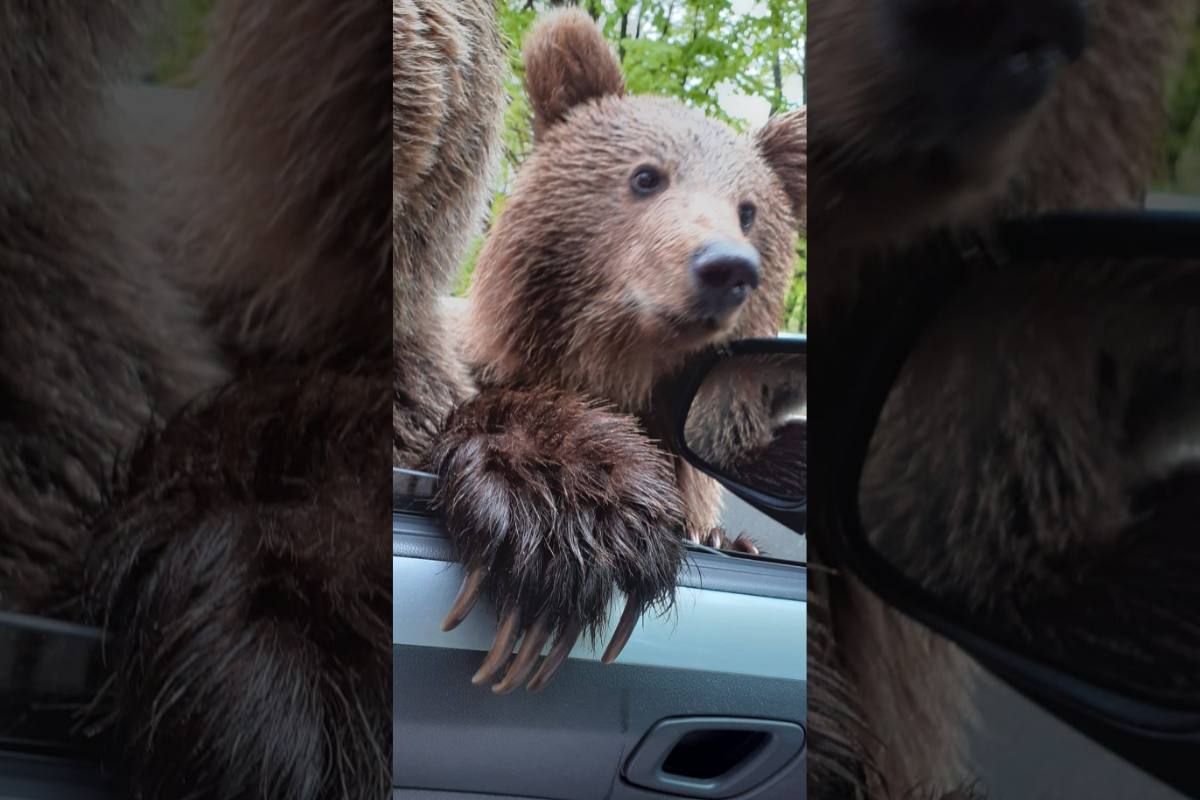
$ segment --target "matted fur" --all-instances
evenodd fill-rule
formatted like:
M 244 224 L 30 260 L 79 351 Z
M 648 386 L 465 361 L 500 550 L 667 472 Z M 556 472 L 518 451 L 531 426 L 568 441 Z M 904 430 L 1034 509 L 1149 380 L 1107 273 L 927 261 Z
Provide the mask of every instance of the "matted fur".
M 1189 1 L 1098 0 L 1089 4 L 1091 45 L 1080 61 L 1064 69 L 1046 100 L 1023 117 L 976 127 L 977 136 L 942 141 L 961 150 L 960 168 L 951 182 L 920 181 L 903 147 L 930 144 L 932 132 L 959 130 L 945 120 L 914 114 L 906 103 L 924 89 L 904 61 L 912 52 L 875 37 L 879 5 L 847 0 L 813 6 L 808 57 L 822 66 L 809 80 L 814 122 L 810 255 L 825 265 L 823 280 L 810 283 L 811 329 L 816 340 L 835 343 L 859 292 L 870 291 L 890 269 L 920 267 L 883 257 L 943 226 L 972 227 L 1010 212 L 1137 206 L 1149 180 L 1163 118 L 1165 75 Z M 976 581 L 973 594 L 997 592 L 995 551 L 980 549 L 969 531 L 1042 528 L 1003 562 L 1024 593 L 1037 580 L 1025 567 L 1046 575 L 1045 551 L 1071 539 L 1092 542 L 1094 516 L 1106 508 L 1121 518 L 1113 504 L 1125 491 L 1112 462 L 1110 414 L 1121 414 L 1121 390 L 1100 380 L 1098 340 L 1081 328 L 1087 283 L 1079 271 L 1046 279 L 1062 283 L 1040 307 L 1032 298 L 1049 287 L 1026 283 L 1005 286 L 1001 312 L 996 295 L 953 309 L 941 329 L 923 345 L 873 444 L 862 501 L 876 537 L 895 547 L 897 530 L 951 533 L 959 546 L 936 545 L 945 559 L 930 580 Z M 861 760 L 861 792 L 889 798 L 916 788 L 952 797 L 966 769 L 963 741 L 969 712 L 968 667 L 954 647 L 884 607 L 852 577 L 836 575 L 810 586 L 810 607 L 828 606 L 829 614 L 810 616 L 810 637 L 830 643 L 811 650 L 810 672 L 833 676 L 810 684 L 809 713 L 827 721 L 811 725 L 810 787 L 814 798 L 844 798 L 847 758 Z M 1019 320 L 1039 325 L 1038 351 L 1010 361 L 996 358 L 998 337 L 1029 342 Z M 810 529 L 813 570 L 821 564 L 821 529 Z M 848 749 L 845 731 L 861 721 L 864 731 Z M 1175 275 L 1180 298 L 1194 296 L 1188 280 Z M 969 314 L 987 306 L 992 324 Z M 978 364 L 995 364 L 995 373 L 981 373 Z M 1178 362 L 1160 359 L 1158 370 Z
M 523 57 L 526 68 L 526 89 L 534 114 L 534 139 L 541 140 L 550 129 L 564 120 L 570 111 L 586 102 L 608 96 L 623 97 L 626 90 L 623 76 L 612 58 L 605 41 L 595 35 L 595 24 L 590 18 L 567 9 L 548 11 L 539 22 L 542 32 L 553 29 L 553 35 L 531 35 L 524 46 Z
M 246 376 L 218 396 L 175 418 L 167 429 L 148 437 L 120 477 L 114 498 L 100 522 L 87 585 L 115 639 L 105 648 L 113 670 L 102 705 L 110 718 L 122 783 L 147 798 L 307 798 L 384 796 L 390 785 L 391 568 L 379 538 L 388 520 L 390 489 L 375 476 L 387 472 L 388 456 L 378 434 L 387 421 L 387 375 L 344 376 L 295 370 Z
M 649 605 L 670 603 L 682 549 L 685 519 L 669 463 L 639 429 L 634 418 L 614 413 L 572 394 L 488 388 L 454 412 L 439 438 L 430 460 L 443 481 L 439 489 L 443 514 L 464 564 L 490 564 L 484 590 L 531 621 L 547 613 L 551 631 L 581 622 L 594 637 L 607 619 L 614 588 Z
M 446 290 L 471 235 L 480 230 L 487 185 L 496 158 L 504 93 L 502 82 L 505 67 L 493 3 L 488 0 L 393 0 L 392 172 L 393 176 L 392 244 L 393 248 L 393 461 L 396 466 L 415 467 L 433 444 L 437 428 L 455 405 L 470 396 L 469 376 L 454 355 L 456 348 L 441 312 L 437 297 Z
M 162 168 L 154 197 L 163 205 L 155 243 L 174 274 L 203 301 L 211 330 L 234 371 L 233 383 L 214 395 L 205 395 L 142 442 L 111 493 L 88 564 L 88 614 L 111 629 L 114 677 L 108 692 L 118 779 L 130 792 L 147 797 L 247 797 L 304 798 L 382 795 L 389 785 L 390 573 L 386 544 L 377 538 L 387 519 L 386 445 L 377 436 L 385 427 L 389 371 L 387 288 L 390 218 L 381 199 L 388 179 L 387 32 L 382 10 L 364 2 L 268 3 L 228 0 L 216 8 L 197 124 Z
M 131 48 L 144 12 L 142 3 L 7 3 L 0 11 L 0 28 L 9 44 L 0 55 L 0 171 L 0 393 L 3 409 L 0 436 L 0 608 L 37 613 L 70 601 L 77 588 L 61 577 L 76 570 L 89 546 L 88 519 L 98 512 L 116 456 L 134 445 L 142 429 L 156 417 L 174 413 L 188 398 L 225 380 L 226 372 L 200 323 L 199 309 L 158 270 L 154 255 L 128 223 L 148 210 L 127 186 L 127 155 L 110 135 L 101 91 L 124 72 L 121 54 Z
M 390 49 L 380 26 L 385 16 L 378 6 L 363 2 L 260 2 L 256 0 L 223 0 L 215 5 L 210 22 L 211 40 L 201 71 L 200 118 L 175 147 L 181 163 L 172 164 L 164 201 L 179 224 L 165 246 L 168 262 L 206 303 L 207 316 L 227 351 L 240 363 L 338 363 L 367 358 L 380 363 L 389 356 L 390 301 L 386 290 L 391 257 L 386 215 L 391 153 L 386 147 L 391 73 L 385 69 Z
M 772 164 L 782 186 L 792 201 L 794 216 L 803 222 L 806 218 L 808 173 L 807 158 L 807 109 L 800 109 L 792 112 L 775 116 L 756 134 L 757 143 L 767 161 Z
M 388 216 L 379 200 L 387 177 L 386 30 L 382 11 L 364 2 L 219 2 L 197 131 L 176 140 L 177 130 L 133 132 L 103 101 L 151 3 L 21 3 L 0 12 L 0 27 L 13 45 L 0 56 L 6 148 L 0 192 L 0 271 L 5 309 L 0 347 L 6 415 L 1 441 L 0 601 L 6 608 L 69 615 L 105 625 L 113 674 L 99 706 L 109 712 L 96 729 L 110 749 L 107 770 L 122 793 L 139 798 L 303 798 L 380 795 L 388 791 L 390 571 L 386 543 L 378 538 L 387 516 L 386 445 L 377 438 L 386 421 Z M 264 361 L 275 371 L 245 373 Z
M 680 535 L 705 538 L 718 521 L 719 486 L 662 447 L 669 423 L 665 387 L 690 356 L 715 343 L 742 336 L 774 336 L 791 274 L 803 181 L 804 115 L 784 115 L 761 137 L 742 136 L 671 99 L 625 96 L 619 65 L 592 20 L 578 8 L 549 14 L 535 25 L 525 45 L 527 86 L 538 123 L 537 143 L 478 259 L 467 318 L 464 353 L 486 391 L 454 416 L 435 453 L 448 525 L 468 566 L 489 565 L 489 591 L 496 606 L 548 610 L 552 618 L 596 625 L 614 587 L 631 590 L 643 606 L 670 595 L 681 558 Z M 710 325 L 695 312 L 689 266 L 694 250 L 716 237 L 754 244 L 762 258 L 761 283 L 734 318 Z M 656 200 L 634 203 L 628 178 L 640 163 L 657 163 L 681 184 Z M 738 205 L 751 200 L 757 205 L 757 219 L 748 235 L 739 228 Z M 552 592 L 556 583 L 573 588 L 571 593 Z

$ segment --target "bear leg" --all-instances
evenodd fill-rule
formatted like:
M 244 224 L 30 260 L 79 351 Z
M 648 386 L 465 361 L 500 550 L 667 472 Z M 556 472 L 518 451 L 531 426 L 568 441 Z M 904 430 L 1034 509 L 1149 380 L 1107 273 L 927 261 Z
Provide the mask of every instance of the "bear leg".
M 119 777 L 133 795 L 142 798 L 309 798 L 385 796 L 389 785 L 391 570 L 386 543 L 380 536 L 389 506 L 386 444 L 378 438 L 386 419 L 386 376 L 270 376 L 246 381 L 177 418 L 141 446 L 121 479 L 119 493 L 99 525 L 86 586 L 92 617 L 106 626 L 112 677 L 100 702 L 108 708 Z
M 607 616 L 614 589 L 623 592 L 628 602 L 602 660 L 614 661 L 646 607 L 670 603 L 683 554 L 685 518 L 670 458 L 640 431 L 634 419 L 605 410 L 577 396 L 553 391 L 488 388 L 453 412 L 430 456 L 431 469 L 439 474 L 439 506 L 468 576 L 444 626 L 449 631 L 465 618 L 479 594 L 488 596 L 500 612 L 501 622 L 494 646 L 473 681 L 479 685 L 501 675 L 520 633 L 525 634 L 519 653 L 492 691 L 507 693 L 526 681 L 546 641 L 558 634 L 550 654 L 528 686 L 539 690 L 561 665 L 578 637 L 586 632 L 595 640 Z

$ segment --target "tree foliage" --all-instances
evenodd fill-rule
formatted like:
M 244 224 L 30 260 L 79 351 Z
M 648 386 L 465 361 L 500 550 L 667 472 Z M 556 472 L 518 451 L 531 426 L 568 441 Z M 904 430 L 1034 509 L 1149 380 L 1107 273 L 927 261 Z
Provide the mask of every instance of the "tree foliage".
M 1164 156 L 1157 185 L 1161 190 L 1200 195 L 1200 23 L 1192 32 L 1185 60 L 1172 77 L 1168 109 L 1168 127 L 1164 149 Z
M 183 87 L 194 85 L 193 65 L 204 49 L 207 36 L 207 19 L 215 0 L 175 0 L 166 6 L 167 17 L 161 26 L 156 26 L 150 45 L 152 56 L 151 66 L 146 77 L 147 82 L 160 86 Z
M 510 101 L 503 134 L 503 156 L 488 224 L 500 211 L 514 175 L 532 148 L 532 112 L 523 90 L 524 66 L 520 55 L 525 36 L 538 17 L 550 8 L 569 5 L 581 7 L 598 23 L 620 61 L 631 93 L 673 97 L 744 132 L 770 115 L 795 108 L 803 103 L 806 0 L 498 0 L 499 19 L 507 46 L 511 71 L 506 86 Z M 784 325 L 788 330 L 803 331 L 806 317 L 806 285 L 805 244 L 799 241 L 794 284 L 788 296 Z M 479 249 L 477 241 L 468 254 L 455 293 L 466 293 Z

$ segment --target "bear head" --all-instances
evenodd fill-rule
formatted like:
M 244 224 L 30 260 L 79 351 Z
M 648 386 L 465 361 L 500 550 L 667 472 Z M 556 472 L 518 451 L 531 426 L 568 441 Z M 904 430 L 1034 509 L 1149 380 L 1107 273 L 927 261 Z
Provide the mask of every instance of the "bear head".
M 544 381 L 600 395 L 627 405 L 639 405 L 655 381 L 700 348 L 736 337 L 775 334 L 795 262 L 795 244 L 806 200 L 805 113 L 780 114 L 753 136 L 744 135 L 671 99 L 627 95 L 619 64 L 589 16 L 574 9 L 548 14 L 531 32 L 525 46 L 526 86 L 534 112 L 535 148 L 521 169 L 508 203 L 480 255 L 473 286 L 468 358 L 488 379 L 510 383 L 522 380 Z

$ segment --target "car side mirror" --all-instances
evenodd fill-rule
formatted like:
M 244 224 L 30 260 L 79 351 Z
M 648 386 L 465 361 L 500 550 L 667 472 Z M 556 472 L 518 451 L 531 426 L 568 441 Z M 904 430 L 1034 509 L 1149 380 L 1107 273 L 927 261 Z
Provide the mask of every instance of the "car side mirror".
M 738 340 L 701 360 L 684 377 L 675 421 L 677 449 L 688 462 L 726 487 L 730 492 L 781 523 L 803 534 L 807 516 L 807 399 L 806 338 L 800 335 Z
M 855 313 L 828 335 L 837 343 L 817 350 L 821 389 L 815 445 L 820 470 L 811 483 L 823 556 L 831 568 L 853 575 L 883 601 L 957 644 L 984 667 L 1071 725 L 1172 786 L 1200 797 L 1200 630 L 1196 626 L 1200 472 L 1188 449 L 1197 393 L 1196 353 L 1186 332 L 1195 328 L 1194 291 L 1200 277 L 1200 215 L 1158 212 L 1081 212 L 1010 220 L 974 240 L 929 242 L 928 248 L 900 254 Z M 1109 375 L 1121 374 L 1127 396 L 1107 388 Z M 1076 366 L 1085 379 L 1059 380 Z M 977 421 L 980 408 L 994 418 L 986 424 Z

